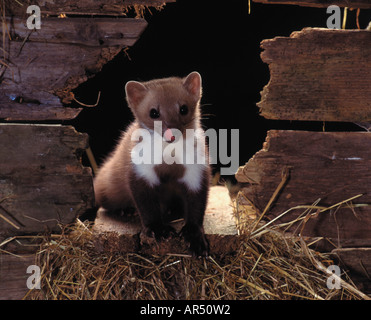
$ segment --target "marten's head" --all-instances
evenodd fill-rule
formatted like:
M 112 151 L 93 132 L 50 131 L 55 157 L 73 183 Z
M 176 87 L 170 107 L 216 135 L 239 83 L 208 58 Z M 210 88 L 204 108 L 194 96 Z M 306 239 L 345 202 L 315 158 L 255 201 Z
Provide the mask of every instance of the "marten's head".
M 162 121 L 162 132 L 166 140 L 171 141 L 175 138 L 171 129 L 179 129 L 184 135 L 187 129 L 197 129 L 200 125 L 200 111 L 199 104 L 202 94 L 201 77 L 198 72 L 193 72 L 184 78 L 180 78 L 174 77 L 154 80 L 146 82 L 129 81 L 125 87 L 128 104 L 139 124 L 144 128 L 154 130 L 154 121 Z

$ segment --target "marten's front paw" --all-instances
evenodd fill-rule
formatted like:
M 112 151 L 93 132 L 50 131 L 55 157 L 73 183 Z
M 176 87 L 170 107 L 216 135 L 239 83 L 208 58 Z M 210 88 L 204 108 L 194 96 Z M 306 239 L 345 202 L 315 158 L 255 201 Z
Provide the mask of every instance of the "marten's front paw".
M 209 246 L 206 238 L 202 228 L 196 225 L 192 224 L 187 224 L 182 228 L 181 233 L 184 238 L 189 244 L 190 251 L 192 252 L 193 256 L 198 257 L 204 257 L 208 256 L 209 248 Z
M 145 234 L 149 237 L 155 238 L 158 242 L 164 239 L 167 239 L 175 235 L 176 233 L 175 229 L 170 226 L 159 223 L 155 223 L 150 225 L 145 228 Z

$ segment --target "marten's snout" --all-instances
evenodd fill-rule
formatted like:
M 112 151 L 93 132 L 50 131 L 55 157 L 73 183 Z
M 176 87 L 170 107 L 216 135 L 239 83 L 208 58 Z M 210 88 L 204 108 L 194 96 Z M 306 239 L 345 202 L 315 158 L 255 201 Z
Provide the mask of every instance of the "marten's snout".
M 165 140 L 170 143 L 171 142 L 175 141 L 176 137 L 176 133 L 174 129 L 168 128 L 167 128 L 164 133 L 164 135 L 163 135 Z

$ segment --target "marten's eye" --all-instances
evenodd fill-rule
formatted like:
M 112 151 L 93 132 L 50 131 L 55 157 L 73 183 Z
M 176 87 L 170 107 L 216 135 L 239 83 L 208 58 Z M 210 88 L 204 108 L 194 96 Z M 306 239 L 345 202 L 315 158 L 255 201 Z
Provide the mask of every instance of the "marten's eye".
M 188 107 L 186 105 L 182 105 L 180 108 L 180 114 L 182 115 L 186 115 L 188 112 Z
M 153 119 L 159 118 L 160 116 L 160 115 L 159 111 L 153 108 L 153 109 L 150 110 L 150 117 Z

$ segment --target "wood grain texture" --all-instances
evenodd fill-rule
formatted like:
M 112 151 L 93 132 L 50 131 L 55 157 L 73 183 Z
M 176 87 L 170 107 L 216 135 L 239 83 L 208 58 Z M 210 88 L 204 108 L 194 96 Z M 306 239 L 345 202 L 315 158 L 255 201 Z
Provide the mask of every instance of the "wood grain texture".
M 70 223 L 87 209 L 93 207 L 94 197 L 91 170 L 80 163 L 81 154 L 88 144 L 88 135 L 76 132 L 72 126 L 44 125 L 16 125 L 0 124 L 0 239 L 9 236 L 40 233 L 48 230 L 53 231 L 59 231 L 58 224 Z
M 13 18 L 7 18 L 7 25 L 11 26 L 9 31 L 10 35 L 13 40 L 22 41 L 25 39 L 32 42 L 57 43 L 76 44 L 96 47 L 119 46 L 123 47 L 127 46 L 131 46 L 136 42 L 147 25 L 147 23 L 144 19 L 124 18 L 82 18 L 78 17 L 63 19 L 50 17 L 48 18 L 42 18 L 42 28 L 31 31 L 27 28 L 25 19 Z
M 2 79 L 0 90 L 0 119 L 11 121 L 20 121 L 69 120 L 77 116 L 81 109 L 66 107 L 62 104 L 70 104 L 73 100 L 72 90 L 102 69 L 104 65 L 120 52 L 124 46 L 132 45 L 139 37 L 147 24 L 143 19 L 82 19 L 78 18 L 68 19 L 44 18 L 41 30 L 32 33 L 25 27 L 25 21 L 15 20 L 7 25 L 12 41 L 6 41 L 3 53 L 4 59 L 1 65 Z
M 349 121 L 354 122 L 371 121 L 371 32 L 362 30 L 334 30 L 315 28 L 306 28 L 301 31 L 292 33 L 290 37 L 277 37 L 273 39 L 262 41 L 261 46 L 264 50 L 261 55 L 262 60 L 269 65 L 270 73 L 270 80 L 261 93 L 261 100 L 258 104 L 262 116 L 268 119 L 320 121 Z
M 27 286 L 27 279 L 32 275 L 27 273 L 28 266 L 35 264 L 35 255 L 33 254 L 9 255 L 11 254 L 0 253 L 0 300 L 20 300 L 26 295 L 29 290 Z
M 268 220 L 288 210 L 300 205 L 311 205 L 320 199 L 319 206 L 328 207 L 358 195 L 363 195 L 352 202 L 356 204 L 371 204 L 371 134 L 366 132 L 316 132 L 294 131 L 277 131 L 273 130 L 268 133 L 263 149 L 254 155 L 245 166 L 240 167 L 235 178 L 244 185 L 242 191 L 258 210 L 262 212 L 282 180 L 282 170 L 289 169 L 289 178 L 273 204 L 267 215 Z M 331 239 L 336 246 L 354 246 L 371 239 L 371 206 L 350 209 L 347 205 L 343 205 L 340 209 L 327 211 L 312 217 L 305 225 L 303 235 L 311 237 L 323 237 Z M 297 209 L 290 212 L 279 219 L 277 223 L 292 221 L 298 217 L 305 209 Z
M 93 48 L 81 46 L 70 46 L 62 44 L 30 42 L 23 46 L 21 42 L 12 41 L 9 50 L 9 58 L 12 62 L 9 68 L 7 67 L 3 75 L 3 79 L 0 90 L 0 118 L 8 120 L 66 120 L 71 119 L 77 115 L 79 110 L 66 107 L 62 104 L 72 102 L 73 98 L 71 91 L 79 85 L 87 80 L 88 76 L 96 73 L 122 49 L 120 48 Z
M 128 7 L 136 5 L 151 7 L 160 7 L 167 3 L 174 2 L 177 0 L 24 0 L 20 1 L 7 1 L 6 11 L 8 15 L 14 15 L 18 17 L 24 17 L 26 14 L 26 9 L 28 5 L 39 5 L 42 15 L 58 15 L 62 13 L 69 15 L 79 15 L 77 14 L 86 15 L 86 14 L 93 15 L 103 15 L 124 16 Z
M 326 8 L 331 5 L 336 5 L 340 7 L 359 8 L 365 8 L 363 9 L 371 8 L 371 4 L 369 0 L 325 0 L 327 1 L 321 0 L 251 0 L 254 2 L 268 4 L 286 4 L 303 6 L 310 7 L 315 7 Z

